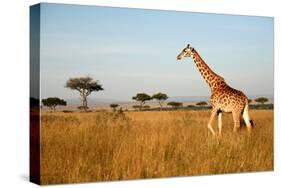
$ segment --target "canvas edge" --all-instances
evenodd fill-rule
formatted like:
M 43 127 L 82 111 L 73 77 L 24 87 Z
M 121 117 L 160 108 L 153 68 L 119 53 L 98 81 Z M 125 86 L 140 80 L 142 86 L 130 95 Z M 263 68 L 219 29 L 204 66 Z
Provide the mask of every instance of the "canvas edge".
M 29 30 L 30 38 L 30 55 L 30 90 L 29 109 L 30 107 L 29 114 L 29 118 L 30 122 L 29 125 L 29 157 L 29 181 L 36 184 L 41 184 L 40 161 L 40 102 L 40 15 L 41 7 L 40 3 L 30 6 L 29 14 L 30 26 Z

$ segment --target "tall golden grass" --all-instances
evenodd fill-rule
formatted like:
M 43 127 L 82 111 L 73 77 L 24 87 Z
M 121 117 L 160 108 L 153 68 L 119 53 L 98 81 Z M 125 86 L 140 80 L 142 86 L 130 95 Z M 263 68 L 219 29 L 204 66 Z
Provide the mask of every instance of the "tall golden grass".
M 43 112 L 41 119 L 41 184 L 50 184 L 115 180 L 126 180 L 131 179 L 198 175 L 245 172 L 264 171 L 273 170 L 273 110 L 257 110 L 250 112 L 256 124 L 250 136 L 243 127 L 238 133 L 232 133 L 233 123 L 231 114 L 223 114 L 223 134 L 221 138 L 215 138 L 208 134 L 206 125 L 210 114 L 210 111 L 129 112 L 122 114 L 106 112 L 78 113 L 51 113 Z M 217 127 L 214 120 L 213 127 Z

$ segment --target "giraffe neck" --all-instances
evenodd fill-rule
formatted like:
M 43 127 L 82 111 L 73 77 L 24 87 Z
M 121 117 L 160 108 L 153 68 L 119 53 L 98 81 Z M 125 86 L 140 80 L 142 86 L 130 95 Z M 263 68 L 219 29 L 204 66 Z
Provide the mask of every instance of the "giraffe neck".
M 220 76 L 215 73 L 204 61 L 200 56 L 196 50 L 194 48 L 193 52 L 192 57 L 197 67 L 203 78 L 208 84 L 211 89 L 212 90 L 219 86 L 218 82 L 224 82 L 224 79 Z

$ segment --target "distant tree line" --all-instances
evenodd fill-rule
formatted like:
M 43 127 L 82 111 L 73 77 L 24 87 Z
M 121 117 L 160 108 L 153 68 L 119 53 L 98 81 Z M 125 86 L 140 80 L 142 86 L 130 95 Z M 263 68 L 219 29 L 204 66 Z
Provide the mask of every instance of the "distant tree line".
M 88 101 L 87 98 L 92 92 L 96 92 L 104 90 L 102 85 L 100 84 L 98 80 L 94 80 L 92 77 L 86 76 L 82 77 L 69 78 L 66 83 L 65 87 L 78 92 L 80 96 L 82 101 L 82 105 L 77 107 L 80 111 L 81 110 L 85 112 L 89 111 Z M 160 92 L 151 95 L 144 93 L 138 93 L 131 98 L 140 104 L 131 106 L 135 109 L 142 110 L 158 110 L 162 111 L 164 109 L 163 105 L 165 101 L 169 98 L 167 94 Z M 174 101 L 167 102 L 167 106 L 170 106 L 170 109 L 208 109 L 209 107 L 207 101 L 201 101 L 196 103 L 196 105 L 188 105 L 184 107 L 182 102 Z M 67 102 L 64 100 L 57 97 L 50 97 L 48 98 L 42 99 L 42 105 L 48 107 L 51 111 L 55 112 L 57 106 L 66 106 Z M 272 104 L 265 105 L 269 100 L 265 97 L 259 97 L 253 100 L 260 105 L 258 108 L 273 108 Z M 159 108 L 152 108 L 148 105 L 146 105 L 146 102 L 151 100 L 156 100 L 159 105 Z M 113 111 L 116 111 L 120 105 L 116 103 L 109 104 Z M 30 102 L 31 109 L 34 106 L 39 106 L 37 101 L 32 98 Z M 252 99 L 249 99 L 248 102 L 250 104 L 252 103 Z M 250 105 L 252 108 L 258 105 Z M 164 110 L 167 110 L 166 106 Z
M 137 93 L 136 96 L 133 96 L 132 99 L 138 101 L 136 102 L 140 102 L 140 104 L 139 105 L 135 105 L 132 107 L 136 109 L 138 108 L 140 110 L 144 109 L 148 109 L 151 107 L 147 105 L 145 105 L 146 101 L 149 101 L 154 99 L 157 100 L 158 103 L 160 107 L 160 110 L 162 110 L 163 106 L 163 102 L 168 99 L 168 98 L 167 94 L 159 92 L 155 94 L 154 94 L 151 96 L 145 93 Z
M 260 97 L 256 99 L 255 98 L 255 102 L 259 103 L 263 105 L 264 105 L 264 103 L 268 102 L 268 99 L 264 97 Z

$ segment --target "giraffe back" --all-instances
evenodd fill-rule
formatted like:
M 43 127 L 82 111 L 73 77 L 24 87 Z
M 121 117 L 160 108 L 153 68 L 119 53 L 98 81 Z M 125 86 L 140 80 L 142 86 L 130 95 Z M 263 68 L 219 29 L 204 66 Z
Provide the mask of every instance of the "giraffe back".
M 213 107 L 226 112 L 237 111 L 241 110 L 241 112 L 242 112 L 246 104 L 248 104 L 248 99 L 245 94 L 241 91 L 235 89 L 229 86 L 224 82 L 218 82 L 216 88 L 215 86 L 212 90 L 212 94 L 210 100 L 210 102 Z

